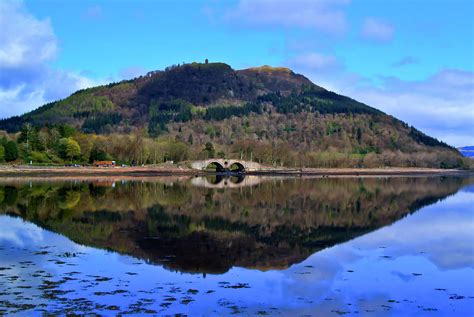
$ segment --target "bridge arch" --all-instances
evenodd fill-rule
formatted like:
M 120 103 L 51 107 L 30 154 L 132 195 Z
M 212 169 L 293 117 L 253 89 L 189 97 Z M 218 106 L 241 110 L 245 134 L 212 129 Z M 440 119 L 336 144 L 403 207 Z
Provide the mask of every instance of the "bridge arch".
M 232 163 L 229 167 L 230 170 L 233 171 L 241 172 L 245 172 L 245 167 L 242 163 L 235 161 L 236 162 L 232 162 Z
M 211 166 L 215 166 L 216 168 L 216 172 L 224 172 L 225 170 L 225 168 L 220 162 L 216 161 L 209 161 L 206 167 L 205 166 L 206 171 L 208 168 L 209 170 Z

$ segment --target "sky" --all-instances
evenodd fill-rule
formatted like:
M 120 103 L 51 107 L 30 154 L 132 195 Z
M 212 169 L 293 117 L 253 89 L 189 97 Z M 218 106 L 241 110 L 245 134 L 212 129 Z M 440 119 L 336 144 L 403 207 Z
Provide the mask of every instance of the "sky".
M 131 78 L 178 63 L 209 60 L 227 63 L 236 69 L 262 65 L 285 66 L 308 77 L 316 84 L 366 103 L 400 119 L 428 134 L 455 146 L 474 145 L 474 0 L 272 0 L 197 1 L 107 0 L 99 1 L 81 0 L 0 0 L 0 118 L 22 114 L 51 101 L 64 98 L 79 89 Z

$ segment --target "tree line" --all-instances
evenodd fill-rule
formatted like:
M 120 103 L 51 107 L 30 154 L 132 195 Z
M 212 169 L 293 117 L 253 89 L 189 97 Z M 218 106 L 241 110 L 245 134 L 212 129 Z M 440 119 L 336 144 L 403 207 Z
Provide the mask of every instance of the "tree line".
M 388 131 L 385 139 L 380 136 L 389 127 L 380 123 L 372 123 L 365 117 L 348 119 L 344 117 L 324 116 L 315 121 L 315 117 L 302 114 L 281 122 L 278 117 L 254 116 L 247 118 L 232 117 L 221 121 L 205 121 L 170 124 L 168 133 L 164 136 L 152 137 L 144 130 L 129 134 L 116 134 L 100 135 L 83 133 L 66 124 L 35 127 L 26 123 L 18 134 L 0 133 L 0 162 L 19 164 L 30 163 L 43 165 L 66 164 L 90 164 L 95 161 L 114 160 L 121 164 L 133 165 L 150 164 L 158 164 L 171 161 L 177 163 L 192 160 L 220 157 L 249 160 L 277 167 L 376 167 L 395 166 L 451 168 L 472 168 L 472 160 L 464 159 L 457 156 L 449 149 L 435 147 L 427 149 L 416 143 L 409 144 L 407 135 L 397 135 L 392 131 Z
M 23 125 L 21 132 L 14 134 L 2 133 L 0 139 L 0 162 L 13 163 L 54 164 L 70 164 L 75 163 L 90 164 L 96 161 L 115 160 L 120 163 L 133 165 L 144 164 L 157 164 L 170 161 L 177 162 L 185 161 L 192 157 L 197 158 L 205 158 L 212 157 L 216 154 L 212 143 L 203 146 L 198 153 L 191 151 L 192 138 L 188 139 L 187 143 L 177 138 L 172 139 L 168 137 L 152 138 L 147 133 L 126 135 L 122 134 L 96 135 L 84 133 L 66 124 L 54 125 L 48 125 L 41 127 L 35 127 L 28 123 Z

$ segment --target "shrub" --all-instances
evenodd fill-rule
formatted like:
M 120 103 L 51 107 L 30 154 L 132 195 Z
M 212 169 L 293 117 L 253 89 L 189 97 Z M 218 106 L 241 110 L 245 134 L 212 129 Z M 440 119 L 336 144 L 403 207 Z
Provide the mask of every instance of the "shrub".
M 30 153 L 29 158 L 32 161 L 36 163 L 51 163 L 51 160 L 46 153 L 34 151 Z

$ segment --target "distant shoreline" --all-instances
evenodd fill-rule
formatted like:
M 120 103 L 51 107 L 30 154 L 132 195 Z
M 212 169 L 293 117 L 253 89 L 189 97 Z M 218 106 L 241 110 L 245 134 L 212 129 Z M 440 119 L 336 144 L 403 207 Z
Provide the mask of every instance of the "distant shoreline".
M 116 176 L 150 177 L 163 176 L 199 176 L 212 175 L 217 173 L 210 171 L 201 171 L 192 169 L 185 167 L 155 167 L 151 166 L 137 167 L 52 167 L 26 166 L 10 166 L 4 165 L 0 167 L 0 178 L 5 177 L 59 177 Z M 325 177 L 348 176 L 356 177 L 359 176 L 437 176 L 474 175 L 474 171 L 470 170 L 445 169 L 423 168 L 399 168 L 391 167 L 389 168 L 301 168 L 297 169 L 283 168 L 266 168 L 256 171 L 248 171 L 245 175 L 280 176 L 306 176 Z

